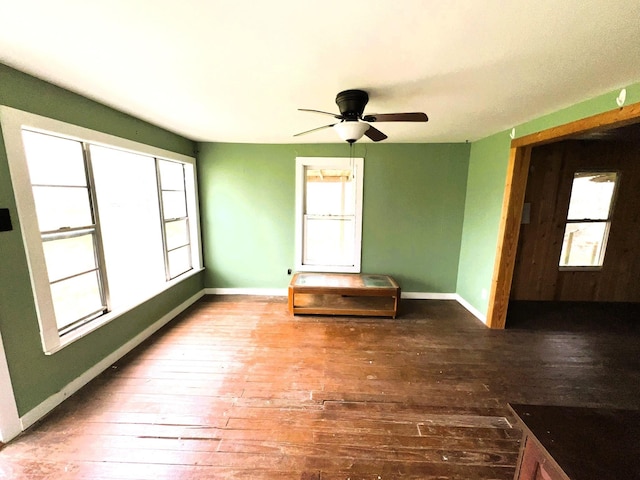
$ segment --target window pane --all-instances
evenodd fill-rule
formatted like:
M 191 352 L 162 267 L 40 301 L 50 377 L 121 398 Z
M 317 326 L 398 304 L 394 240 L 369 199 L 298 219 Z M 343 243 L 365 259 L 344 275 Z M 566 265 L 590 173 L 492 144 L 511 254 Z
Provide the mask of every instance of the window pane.
M 185 193 L 181 191 L 163 191 L 162 193 L 164 218 L 166 219 L 186 217 L 187 215 Z
M 170 278 L 174 278 L 192 268 L 191 261 L 191 250 L 189 246 L 186 246 L 181 248 L 168 252 L 169 272 Z
M 86 186 L 86 178 L 82 146 L 80 142 L 44 134 L 32 132 L 24 130 L 23 138 L 29 171 L 32 184 L 78 186 Z
M 568 216 L 568 220 L 581 220 L 585 219 L 600 220 L 607 220 L 609 217 L 609 213 L 617 178 L 617 172 L 577 172 L 574 176 L 569 207 Z
M 103 308 L 98 279 L 98 275 L 96 271 L 56 283 L 51 285 L 51 290 L 58 329 L 61 329 L 76 321 L 93 313 Z
M 67 238 L 60 238 L 53 240 L 47 240 L 43 241 L 43 246 L 47 268 L 49 276 L 49 281 L 52 282 L 76 274 L 97 268 L 94 246 L 94 234 L 91 232 L 83 235 Z
M 307 217 L 305 220 L 305 232 L 306 245 L 305 243 L 304 263 L 311 265 L 325 265 L 348 266 L 353 264 L 353 257 L 355 233 L 355 222 L 353 218 L 347 219 L 311 218 Z
M 166 161 L 164 160 L 159 160 L 158 163 L 160 172 L 161 188 L 163 190 L 185 190 L 184 179 L 184 172 L 183 165 L 177 162 Z
M 189 244 L 189 238 L 188 225 L 186 220 L 180 220 L 165 223 L 165 227 L 167 250 L 172 250 L 178 247 Z
M 596 223 L 570 223 L 566 225 L 560 261 L 559 266 L 601 266 L 604 257 L 603 252 L 603 248 L 606 237 L 608 222 L 598 222 Z
M 92 146 L 90 148 L 99 211 L 104 252 L 109 283 L 110 305 L 113 310 L 124 309 L 161 288 L 166 282 L 164 254 L 162 240 L 162 224 L 160 214 L 155 159 L 150 156 L 135 154 L 105 147 Z
M 306 198 L 305 213 L 311 215 L 354 215 L 355 209 L 355 181 L 351 176 L 351 170 L 322 170 L 306 168 L 306 181 L 305 190 Z
M 93 220 L 87 188 L 79 187 L 45 187 L 33 186 L 33 192 L 37 215 L 40 231 L 51 231 L 66 227 L 81 227 L 93 225 Z

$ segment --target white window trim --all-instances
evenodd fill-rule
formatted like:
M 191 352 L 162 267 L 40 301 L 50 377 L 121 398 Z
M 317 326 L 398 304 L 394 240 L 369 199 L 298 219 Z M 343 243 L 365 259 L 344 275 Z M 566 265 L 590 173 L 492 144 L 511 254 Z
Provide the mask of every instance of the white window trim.
M 296 197 L 295 246 L 295 271 L 310 272 L 343 273 L 361 273 L 362 220 L 364 158 L 336 157 L 297 157 L 296 162 L 295 193 Z M 356 237 L 354 241 L 354 266 L 332 266 L 304 265 L 304 221 L 305 167 L 316 167 L 320 169 L 339 169 L 350 168 L 352 165 L 356 181 L 355 231 Z
M 200 236 L 199 213 L 195 158 L 119 137 L 4 106 L 0 106 L 0 121 L 18 213 L 22 236 L 25 247 L 41 335 L 44 352 L 50 354 L 79 339 L 173 286 L 203 270 Z M 193 175 L 186 179 L 195 194 L 193 199 L 188 198 L 189 213 L 194 217 L 190 224 L 192 238 L 197 243 L 192 250 L 193 269 L 171 281 L 167 282 L 162 289 L 126 308 L 108 313 L 89 323 L 61 337 L 56 323 L 39 227 L 35 213 L 35 205 L 22 137 L 22 128 L 103 146 L 189 164 L 193 167 Z

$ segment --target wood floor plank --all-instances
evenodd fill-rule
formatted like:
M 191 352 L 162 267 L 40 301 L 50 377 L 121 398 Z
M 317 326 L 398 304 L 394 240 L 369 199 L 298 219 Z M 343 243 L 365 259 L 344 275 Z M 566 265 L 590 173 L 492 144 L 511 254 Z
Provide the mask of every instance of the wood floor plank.
M 205 297 L 65 402 L 39 423 L 0 450 L 0 478 L 33 480 L 66 479 L 84 480 L 277 479 L 313 480 L 408 479 L 510 480 L 513 476 L 522 434 L 506 406 L 506 402 L 640 408 L 640 343 L 637 329 L 602 331 L 536 331 L 528 328 L 500 331 L 488 330 L 454 301 L 404 300 L 400 318 L 290 316 L 285 299 L 270 297 Z

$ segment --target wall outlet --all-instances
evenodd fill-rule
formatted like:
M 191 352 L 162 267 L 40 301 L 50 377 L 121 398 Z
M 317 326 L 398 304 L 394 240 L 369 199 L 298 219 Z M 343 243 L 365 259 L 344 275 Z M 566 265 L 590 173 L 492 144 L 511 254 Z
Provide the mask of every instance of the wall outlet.
M 289 268 L 287 271 L 287 274 L 290 275 L 292 274 L 292 269 Z
M 483 300 L 487 298 L 488 294 L 487 289 L 483 288 L 481 291 L 481 297 Z

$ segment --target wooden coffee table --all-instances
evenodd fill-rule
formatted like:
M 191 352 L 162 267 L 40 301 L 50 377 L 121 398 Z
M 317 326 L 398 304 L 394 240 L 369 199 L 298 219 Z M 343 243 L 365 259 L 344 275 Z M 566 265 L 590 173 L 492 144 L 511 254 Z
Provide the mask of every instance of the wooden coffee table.
M 289 285 L 288 296 L 289 311 L 293 314 L 351 315 L 366 316 L 384 316 L 396 318 L 400 299 L 400 288 L 393 278 L 387 275 L 310 273 L 295 273 Z

